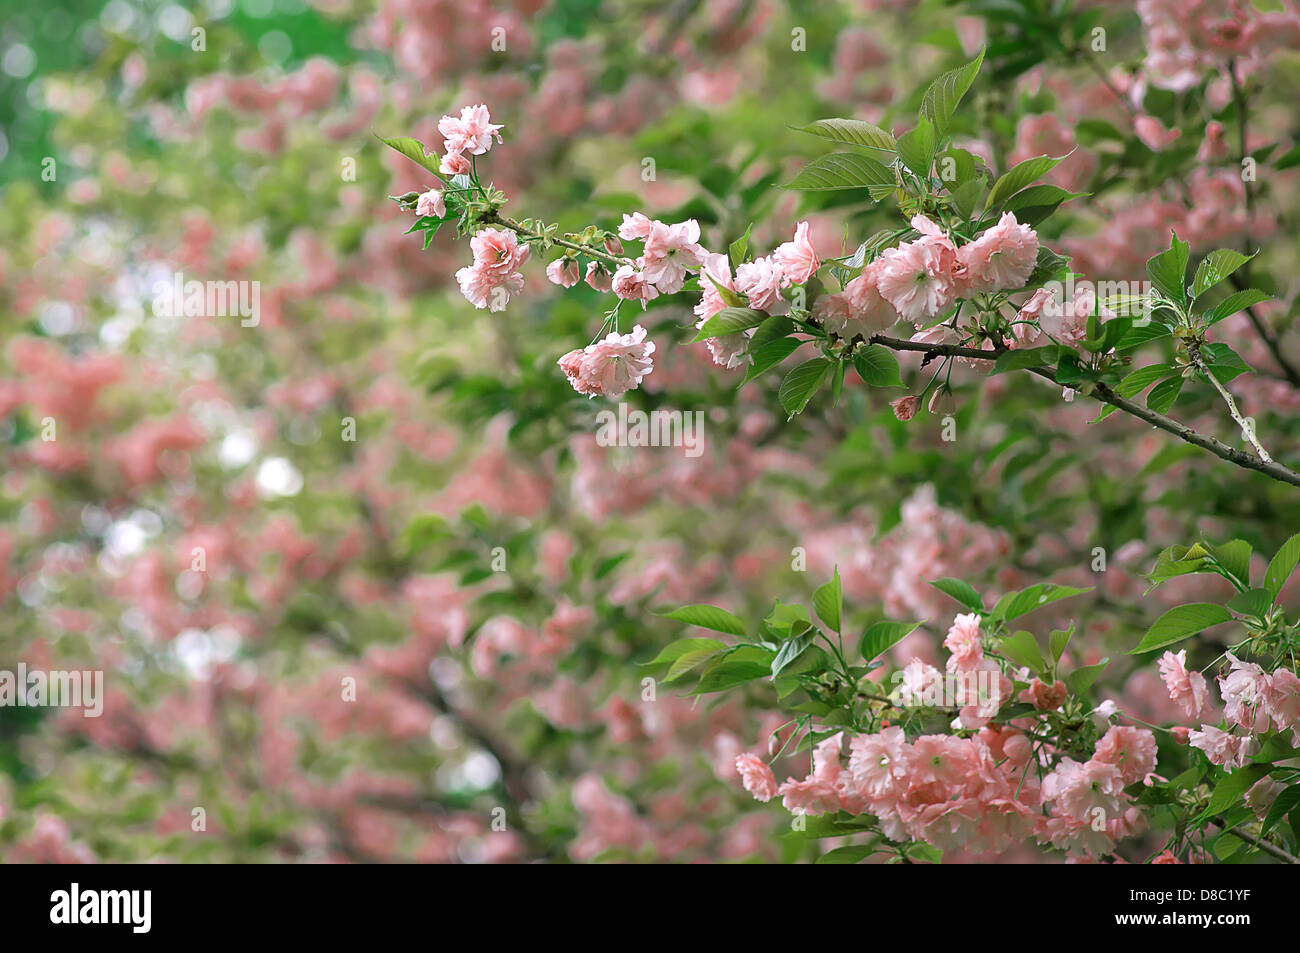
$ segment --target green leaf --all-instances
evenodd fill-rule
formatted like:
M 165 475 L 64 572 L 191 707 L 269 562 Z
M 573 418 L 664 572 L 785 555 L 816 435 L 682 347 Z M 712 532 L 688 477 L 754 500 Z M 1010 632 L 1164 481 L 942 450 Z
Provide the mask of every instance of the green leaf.
M 821 383 L 832 363 L 828 358 L 816 358 L 798 365 L 787 374 L 782 383 L 778 393 L 778 399 L 790 418 L 801 413 Z
M 650 666 L 675 663 L 679 658 L 696 651 L 706 650 L 711 653 L 726 649 L 726 644 L 718 640 L 709 638 L 684 638 L 676 640 L 661 650 L 658 656 L 649 662 L 642 664 Z
M 861 120 L 853 119 L 832 118 L 818 121 L 802 127 L 797 127 L 797 131 L 813 134 L 828 140 L 861 146 L 887 152 L 894 152 L 897 146 L 893 136 L 879 127 Z
M 708 645 L 704 645 L 691 649 L 674 660 L 663 680 L 665 684 L 670 683 L 680 678 L 707 661 L 713 659 L 727 648 L 718 643 L 719 648 L 713 648 Z M 701 639 L 696 641 L 708 643 L 716 640 Z
M 1230 295 L 1212 309 L 1208 314 L 1206 320 L 1206 326 L 1212 325 L 1228 317 L 1263 301 L 1268 300 L 1273 296 L 1257 289 L 1246 289 Z
M 848 845 L 835 848 L 819 856 L 814 863 L 821 864 L 855 864 L 874 853 L 876 848 L 870 844 L 864 845 Z
M 752 224 L 751 222 L 743 235 L 729 246 L 729 258 L 733 269 L 743 262 L 748 249 L 749 238 L 752 230 Z
M 1288 539 L 1272 558 L 1266 570 L 1264 578 L 1264 587 L 1271 592 L 1275 602 L 1279 595 L 1284 585 L 1300 561 L 1300 534 L 1296 534 Z
M 743 381 L 742 386 L 783 361 L 798 349 L 802 342 L 796 338 L 786 337 L 767 342 L 755 350 L 751 342 L 749 354 L 753 362 L 749 368 Z
M 435 156 L 429 156 L 426 152 L 425 147 L 416 139 L 408 137 L 387 138 L 375 136 L 391 148 L 415 162 L 442 180 L 439 170 L 440 159 Z
M 943 74 L 927 89 L 923 97 L 921 112 L 933 125 L 936 135 L 942 135 L 958 105 L 978 75 L 984 56 L 982 49 L 978 56 L 969 63 Z
M 1117 353 L 1122 353 L 1133 350 L 1151 341 L 1160 339 L 1168 336 L 1172 333 L 1166 325 L 1156 323 L 1141 325 L 1134 325 L 1114 348 Z
M 1180 393 L 1183 386 L 1184 380 L 1180 375 L 1168 378 L 1155 387 L 1147 397 L 1146 405 L 1150 409 L 1159 413 L 1166 413 L 1176 400 Z
M 1176 607 L 1163 614 L 1150 628 L 1138 646 L 1127 654 L 1139 654 L 1157 650 L 1176 643 L 1209 627 L 1231 620 L 1231 615 L 1223 606 L 1207 603 L 1194 603 Z
M 890 621 L 880 621 L 868 627 L 861 638 L 859 648 L 864 661 L 870 663 L 917 628 L 922 623 L 918 622 L 905 623 Z
M 897 145 L 899 154 L 908 168 L 924 180 L 929 182 L 935 149 L 937 144 L 934 126 L 925 116 L 921 116 L 916 127 L 909 131 L 899 138 Z
M 767 677 L 770 673 L 771 665 L 777 653 L 759 646 L 746 645 L 734 648 L 706 671 L 691 694 L 706 694 L 725 690 L 755 679 Z
M 836 566 L 831 580 L 816 590 L 813 599 L 814 608 L 817 614 L 831 629 L 837 633 L 841 631 L 841 622 L 843 601 L 841 580 Z
M 1063 157 L 1054 158 L 1045 155 L 1024 160 L 1016 165 L 996 181 L 986 203 L 986 208 L 994 208 L 1031 184 L 1062 161 Z
M 665 613 L 657 613 L 663 616 L 677 621 L 741 637 L 746 635 L 744 623 L 739 618 L 727 611 L 713 606 L 696 604 L 687 606 Z
M 1027 631 L 1020 630 L 1002 639 L 999 645 L 999 650 L 1004 656 L 1021 665 L 1026 666 L 1036 673 L 1041 673 L 1047 667 L 1039 648 L 1033 635 Z
M 771 678 L 775 678 L 802 654 L 812 643 L 814 637 L 813 633 L 806 633 L 784 642 L 771 664 L 770 669 Z
M 867 385 L 880 387 L 903 386 L 897 360 L 893 353 L 883 345 L 871 344 L 857 348 L 853 356 L 854 367 L 860 377 Z
M 983 601 L 975 589 L 963 580 L 952 578 L 944 578 L 939 580 L 931 581 L 929 584 L 943 592 L 968 608 L 978 612 L 983 612 Z
M 1211 784 L 1211 795 L 1207 806 L 1199 820 L 1204 820 L 1214 816 L 1235 805 L 1241 800 L 1247 790 L 1268 773 L 1268 767 L 1257 765 L 1249 765 L 1225 774 L 1222 778 Z
M 1054 662 L 1059 662 L 1066 648 L 1073 633 L 1074 627 L 1072 622 L 1068 630 L 1055 630 L 1050 633 L 1049 638 L 1049 649 L 1052 655 Z
M 1186 305 L 1186 276 L 1190 247 L 1189 243 L 1179 240 L 1176 233 L 1171 232 L 1171 248 L 1153 257 L 1147 263 L 1148 273 L 1156 287 L 1165 297 L 1181 305 Z
M 993 375 L 1021 369 L 1054 365 L 1058 360 L 1060 352 L 1058 346 L 1053 344 L 1041 347 L 1031 348 L 1017 348 L 1003 352 L 994 363 Z
M 1231 249 L 1217 249 L 1203 258 L 1196 271 L 1190 295 L 1194 298 L 1225 279 L 1255 256 L 1248 256 Z
M 1055 207 L 1067 201 L 1085 196 L 1089 193 L 1073 193 L 1052 184 L 1040 184 L 1022 190 L 1003 202 L 1004 211 L 1016 212 L 1022 209 L 1042 207 Z
M 1170 364 L 1157 364 L 1136 369 L 1123 378 L 1115 388 L 1115 392 L 1120 396 L 1127 398 L 1132 398 L 1159 380 L 1165 377 L 1176 369 Z
M 1270 829 L 1278 823 L 1282 817 L 1296 809 L 1300 804 L 1300 784 L 1293 784 L 1280 792 L 1266 814 L 1260 834 L 1265 836 Z
M 833 153 L 811 161 L 801 169 L 793 180 L 784 186 L 788 189 L 804 191 L 823 191 L 859 188 L 867 188 L 874 199 L 887 195 L 897 187 L 894 173 L 876 160 L 856 153 Z
M 1109 663 L 1109 659 L 1105 658 L 1100 662 L 1090 666 L 1079 667 L 1066 676 L 1065 680 L 1070 691 L 1077 696 L 1083 696 L 1095 682 Z
M 1155 567 L 1147 576 L 1154 586 L 1182 575 L 1208 571 L 1208 562 L 1205 549 L 1198 544 L 1192 548 L 1179 546 L 1170 547 L 1159 554 Z
M 1047 583 L 1033 585 L 1023 590 L 1003 596 L 992 611 L 994 617 L 1010 621 L 1055 601 L 1092 591 L 1091 587 L 1085 588 L 1078 588 Z
M 794 327 L 793 322 L 787 315 L 776 315 L 766 319 L 756 328 L 750 339 L 749 350 L 752 352 L 768 343 L 785 337 L 793 331 Z
M 702 325 L 692 343 L 703 341 L 712 338 L 738 334 L 752 327 L 757 327 L 769 317 L 763 312 L 752 308 L 726 307 L 710 318 Z
M 1268 615 L 1273 603 L 1273 593 L 1267 588 L 1254 588 L 1238 594 L 1226 603 L 1226 608 L 1237 613 L 1254 617 L 1263 620 Z
M 1250 562 L 1252 551 L 1250 544 L 1242 540 L 1237 539 L 1216 546 L 1208 543 L 1202 543 L 1211 556 L 1245 588 L 1250 587 Z

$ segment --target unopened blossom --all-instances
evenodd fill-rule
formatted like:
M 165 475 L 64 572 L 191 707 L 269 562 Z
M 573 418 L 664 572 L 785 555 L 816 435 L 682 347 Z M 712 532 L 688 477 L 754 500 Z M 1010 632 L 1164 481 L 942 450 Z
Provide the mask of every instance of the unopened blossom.
M 490 150 L 494 136 L 497 142 L 502 141 L 499 131 L 502 125 L 490 123 L 489 109 L 484 105 L 479 105 L 463 107 L 459 117 L 444 115 L 438 123 L 438 131 L 444 138 L 444 147 L 448 153 L 476 155 L 482 155 Z
M 645 239 L 644 252 L 640 262 L 644 279 L 653 284 L 662 294 L 672 294 L 681 290 L 689 271 L 697 270 L 704 261 L 707 252 L 699 245 L 700 229 L 698 224 L 693 218 L 684 222 L 670 225 L 657 221 L 652 222 L 650 230 Z
M 568 258 L 562 258 L 552 262 L 547 266 L 546 275 L 551 282 L 566 288 L 571 287 L 579 281 L 579 267 L 576 259 Z
M 647 301 L 652 300 L 658 296 L 659 292 L 655 285 L 645 279 L 643 274 L 636 268 L 630 265 L 623 265 L 613 275 L 611 281 L 611 288 L 618 297 L 627 300 L 641 301 L 643 310 Z
M 1059 709 L 1067 697 L 1068 691 L 1064 682 L 1059 680 L 1050 685 L 1035 677 L 1023 694 L 1028 702 L 1041 711 L 1053 711 Z
M 897 419 L 901 421 L 909 421 L 915 416 L 919 409 L 920 403 L 920 399 L 918 396 L 910 395 L 891 402 L 891 407 Z
M 1039 242 L 1036 234 L 1030 226 L 1018 223 L 1014 213 L 1006 212 L 1001 217 L 998 224 L 988 229 L 975 241 L 961 247 L 957 253 L 959 259 L 968 269 L 965 293 L 973 293 L 1012 290 L 1023 287 L 1036 265 Z
M 447 214 L 443 191 L 436 189 L 431 189 L 419 195 L 416 206 L 416 215 L 424 217 L 444 218 Z
M 638 324 L 628 335 L 612 332 L 603 340 L 566 354 L 557 362 L 576 391 L 588 396 L 602 396 L 616 398 L 637 387 L 653 369 L 654 343 L 646 341 L 646 330 Z
M 1158 669 L 1168 691 L 1170 698 L 1179 708 L 1184 718 L 1190 721 L 1201 717 L 1207 697 L 1207 681 L 1200 672 L 1185 668 L 1186 650 L 1182 649 L 1177 653 L 1167 650 L 1158 661 Z
M 602 293 L 610 291 L 612 286 L 612 277 L 609 271 L 600 262 L 590 261 L 587 266 L 584 278 L 585 282 L 595 290 Z
M 780 294 L 780 290 L 785 280 L 781 270 L 769 255 L 740 265 L 736 268 L 735 283 L 736 290 L 747 296 L 749 306 L 756 309 L 770 312 L 780 308 L 783 303 Z
M 803 284 L 816 273 L 821 264 L 809 236 L 809 222 L 803 221 L 797 224 L 794 239 L 777 247 L 771 255 L 788 283 L 793 284 Z
M 778 786 L 770 767 L 755 755 L 747 753 L 736 757 L 735 766 L 741 777 L 744 788 L 761 802 L 766 802 L 776 795 Z

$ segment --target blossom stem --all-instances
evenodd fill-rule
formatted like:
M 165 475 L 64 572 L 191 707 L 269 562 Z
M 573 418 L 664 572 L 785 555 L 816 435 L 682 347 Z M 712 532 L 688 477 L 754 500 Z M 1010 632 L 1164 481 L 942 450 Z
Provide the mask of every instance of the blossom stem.
M 616 269 L 625 265 L 636 265 L 633 260 L 614 256 L 585 244 L 570 242 L 564 239 L 552 238 L 551 243 L 558 246 L 578 252 L 608 265 Z M 488 224 L 498 224 L 513 231 L 525 240 L 536 240 L 544 237 L 525 228 L 517 221 L 504 217 L 494 211 L 483 216 L 482 221 Z

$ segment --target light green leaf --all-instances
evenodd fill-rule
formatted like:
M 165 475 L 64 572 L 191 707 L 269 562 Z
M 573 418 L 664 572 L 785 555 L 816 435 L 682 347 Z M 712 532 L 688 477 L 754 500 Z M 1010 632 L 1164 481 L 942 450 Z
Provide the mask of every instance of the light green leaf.
M 874 159 L 855 153 L 833 153 L 814 160 L 805 165 L 785 188 L 803 191 L 821 191 L 866 188 L 874 199 L 890 194 L 896 187 L 896 179 L 892 171 Z
M 880 621 L 868 627 L 861 638 L 859 646 L 862 657 L 865 662 L 871 662 L 916 629 L 922 623 L 918 622 L 905 623 L 890 621 Z
M 833 118 L 818 121 L 802 127 L 797 127 L 799 131 L 809 133 L 828 140 L 861 146 L 887 152 L 895 151 L 896 143 L 892 135 L 879 127 L 865 121 L 854 119 Z
M 898 362 L 893 353 L 883 345 L 870 344 L 858 348 L 853 355 L 854 366 L 860 378 L 869 385 L 878 387 L 903 386 L 900 374 Z
M 1036 673 L 1041 673 L 1047 667 L 1040 650 L 1033 635 L 1027 631 L 1019 630 L 1001 640 L 999 650 L 1004 656 L 1021 665 L 1026 666 Z
M 1248 256 L 1231 249 L 1217 249 L 1203 258 L 1196 271 L 1190 295 L 1195 298 L 1228 277 L 1255 256 Z
M 920 113 L 931 121 L 937 135 L 942 135 L 958 105 L 978 75 L 984 56 L 982 49 L 977 57 L 969 63 L 943 74 L 931 84 L 924 94 Z
M 814 608 L 817 614 L 831 629 L 837 633 L 841 631 L 841 622 L 843 601 L 841 580 L 836 566 L 831 580 L 815 591 L 813 600 Z
M 921 116 L 916 126 L 898 139 L 898 151 L 906 166 L 925 181 L 929 181 L 936 144 L 935 128 L 925 116 Z
M 790 418 L 801 413 L 821 383 L 832 363 L 828 358 L 816 358 L 798 365 L 789 372 L 783 381 L 778 393 L 778 399 Z
M 440 159 L 435 156 L 429 156 L 426 152 L 425 147 L 416 139 L 408 137 L 387 138 L 375 136 L 391 148 L 418 164 L 441 179 L 439 168 Z
M 1284 585 L 1300 561 L 1300 533 L 1289 538 L 1277 552 L 1269 563 L 1264 576 L 1264 585 L 1273 595 L 1275 601 L 1278 597 Z
M 1127 654 L 1139 654 L 1157 650 L 1176 643 L 1209 627 L 1232 620 L 1230 613 L 1221 605 L 1206 603 L 1194 603 L 1176 607 L 1163 614 L 1151 627 L 1137 647 Z
M 749 328 L 758 326 L 769 316 L 763 312 L 752 308 L 726 307 L 711 317 L 702 325 L 692 343 L 703 341 L 710 338 L 726 336 L 741 333 Z
M 983 611 L 983 601 L 975 589 L 963 580 L 951 578 L 938 579 L 928 583 L 953 598 L 966 607 L 975 611 Z
M 1061 162 L 1064 157 L 1052 157 L 1044 155 L 1022 161 L 997 180 L 986 202 L 986 208 L 994 208 L 1034 182 Z
M 727 611 L 713 606 L 696 604 L 683 607 L 660 615 L 681 622 L 737 636 L 744 637 L 746 633 L 744 623 L 739 618 Z

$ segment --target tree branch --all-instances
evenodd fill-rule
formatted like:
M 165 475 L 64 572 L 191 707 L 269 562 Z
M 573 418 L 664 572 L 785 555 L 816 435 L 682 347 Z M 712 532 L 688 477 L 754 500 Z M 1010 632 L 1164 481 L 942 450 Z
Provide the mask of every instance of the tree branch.
M 1300 474 L 1273 460 L 1264 460 L 1229 446 L 1216 438 L 1193 430 L 1180 422 L 1117 394 L 1105 384 L 1095 383 L 1086 394 L 1096 400 L 1110 405 L 1240 467 L 1257 471 L 1281 482 L 1300 487 Z M 908 351 L 940 356 L 969 358 L 989 361 L 994 360 L 1008 349 L 983 350 L 959 345 L 931 344 L 898 339 L 876 334 L 867 339 L 896 351 Z M 1052 367 L 1031 367 L 1025 369 L 1061 387 Z

